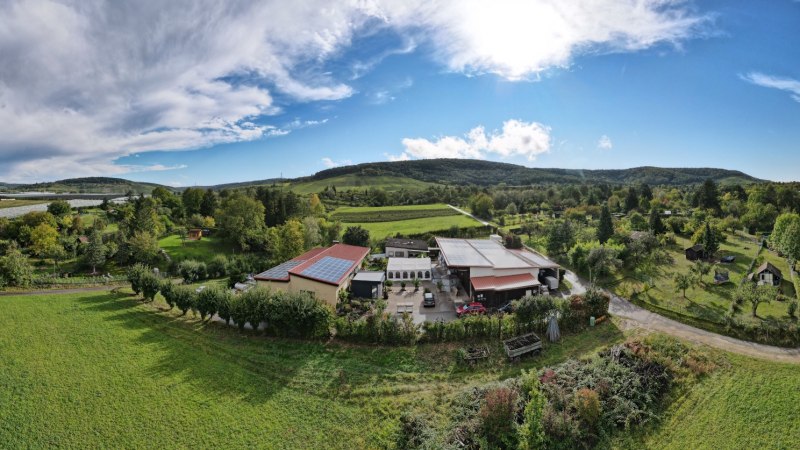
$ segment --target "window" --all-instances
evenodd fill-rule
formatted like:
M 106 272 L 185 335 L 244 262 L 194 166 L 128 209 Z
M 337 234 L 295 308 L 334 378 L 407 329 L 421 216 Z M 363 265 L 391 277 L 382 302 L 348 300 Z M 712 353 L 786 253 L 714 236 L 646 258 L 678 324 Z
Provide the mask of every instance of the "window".
M 388 272 L 388 278 L 391 279 L 392 279 L 394 274 L 392 273 L 394 272 Z
M 401 278 L 406 279 L 408 278 L 408 272 L 403 272 L 403 277 Z
M 417 278 L 423 278 L 423 274 L 422 271 L 419 271 L 417 274 Z
M 425 278 L 429 278 L 431 277 L 430 272 L 431 271 L 425 271 Z

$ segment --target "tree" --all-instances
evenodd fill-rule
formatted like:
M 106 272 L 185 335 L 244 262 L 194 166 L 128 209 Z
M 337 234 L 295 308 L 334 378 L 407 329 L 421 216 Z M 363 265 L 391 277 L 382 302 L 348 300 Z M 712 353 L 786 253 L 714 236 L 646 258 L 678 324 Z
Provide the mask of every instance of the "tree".
M 210 318 L 217 313 L 221 299 L 223 295 L 220 288 L 216 286 L 210 286 L 198 293 L 197 297 L 196 308 L 204 322 L 207 316 Z
M 491 213 L 494 203 L 492 199 L 487 193 L 481 193 L 474 196 L 470 199 L 469 206 L 473 214 L 479 217 L 485 218 L 487 219 L 492 217 Z
M 189 188 L 182 192 L 182 200 L 185 211 L 187 215 L 197 214 L 201 213 L 202 205 L 204 199 L 205 193 L 201 188 Z
M 16 245 L 12 245 L 6 250 L 6 255 L 0 258 L 0 286 L 7 285 L 19 287 L 25 287 L 29 286 L 33 278 L 33 268 L 29 261 L 28 257 L 21 252 Z
M 598 247 L 591 250 L 586 258 L 586 262 L 591 272 L 594 279 L 606 277 L 611 274 L 613 270 L 617 269 L 622 266 L 622 262 L 618 257 L 618 250 L 606 247 Z
M 140 283 L 141 289 L 144 300 L 148 302 L 152 302 L 155 298 L 159 291 L 161 286 L 161 283 L 158 277 L 151 272 L 148 271 L 141 276 Z
M 684 300 L 686 297 L 686 290 L 690 288 L 693 284 L 693 277 L 688 274 L 677 273 L 673 280 L 675 284 L 676 290 L 682 291 Z
M 546 250 L 552 256 L 563 254 L 575 245 L 575 232 L 570 221 L 564 221 L 562 222 L 553 223 L 548 230 Z
M 265 209 L 262 203 L 239 192 L 235 192 L 224 199 L 220 207 L 215 214 L 216 223 L 226 237 L 239 245 L 242 250 L 249 250 L 255 243 L 264 238 L 265 220 Z
M 793 213 L 784 213 L 777 218 L 770 239 L 772 246 L 783 254 L 792 261 L 796 261 L 800 260 L 800 215 Z
M 637 231 L 645 231 L 648 227 L 648 223 L 645 219 L 640 213 L 636 212 L 631 212 L 628 219 L 632 230 Z
M 92 274 L 96 274 L 96 267 L 104 264 L 106 260 L 106 247 L 103 242 L 102 235 L 97 229 L 94 229 L 90 235 L 88 244 L 84 255 L 86 262 L 92 266 Z
M 284 260 L 289 260 L 301 254 L 305 247 L 305 237 L 302 223 L 295 219 L 289 220 L 280 227 L 279 236 L 280 236 L 278 248 L 279 255 L 279 259 Z
M 697 261 L 694 266 L 693 270 L 697 276 L 698 280 L 702 281 L 704 276 L 708 275 L 712 269 L 712 265 L 703 261 Z
M 151 233 L 143 231 L 138 231 L 127 241 L 128 255 L 131 261 L 136 262 L 149 264 L 155 262 L 159 254 L 160 250 L 157 239 Z
M 518 209 L 517 205 L 513 202 L 510 202 L 505 209 L 505 212 L 507 215 L 514 216 L 518 214 Z
M 538 376 L 535 370 L 523 373 L 522 379 L 523 383 L 522 387 L 527 395 L 528 401 L 523 412 L 523 423 L 518 429 L 520 450 L 537 450 L 545 448 L 545 433 L 543 423 L 544 411 L 546 403 L 546 398 L 540 389 Z
M 206 217 L 213 216 L 216 211 L 218 207 L 218 201 L 216 193 L 211 189 L 207 189 L 203 195 L 202 200 L 200 206 L 200 214 Z
M 365 229 L 360 226 L 349 226 L 345 231 L 342 238 L 343 243 L 356 246 L 369 247 L 370 241 L 369 231 Z
M 141 281 L 145 275 L 149 273 L 150 271 L 149 267 L 145 265 L 140 263 L 136 263 L 128 268 L 127 273 L 127 277 L 131 285 L 133 292 L 138 295 L 142 290 L 142 286 Z
M 713 230 L 708 221 L 706 221 L 704 233 L 702 237 L 701 241 L 710 259 L 719 249 L 719 240 L 715 230 Z
M 317 216 L 325 214 L 325 208 L 320 199 L 318 194 L 312 193 L 309 199 L 309 207 L 311 214 Z
M 32 230 L 30 238 L 32 251 L 41 258 L 49 258 L 53 259 L 55 272 L 59 259 L 65 257 L 65 252 L 59 241 L 59 233 L 54 227 L 46 223 L 42 223 Z
M 625 211 L 628 212 L 638 208 L 639 206 L 639 199 L 635 188 L 631 186 L 628 189 L 624 203 L 625 207 Z
M 660 216 L 660 214 L 657 208 L 652 208 L 650 212 L 648 223 L 649 229 L 654 235 L 658 235 L 662 234 L 666 232 L 666 228 Z
M 57 200 L 50 203 L 47 208 L 47 211 L 51 214 L 56 217 L 61 217 L 65 216 L 71 212 L 71 206 L 67 201 L 63 200 Z
M 597 239 L 601 244 L 605 244 L 612 235 L 613 235 L 614 231 L 612 218 L 610 210 L 607 205 L 603 205 L 600 216 L 599 223 L 597 230 Z
M 704 183 L 701 185 L 696 193 L 696 205 L 705 209 L 711 209 L 715 211 L 720 211 L 719 193 L 715 182 L 711 179 L 706 179 Z
M 312 216 L 304 217 L 302 224 L 304 233 L 304 245 L 306 249 L 314 248 L 320 244 L 322 239 L 318 218 Z

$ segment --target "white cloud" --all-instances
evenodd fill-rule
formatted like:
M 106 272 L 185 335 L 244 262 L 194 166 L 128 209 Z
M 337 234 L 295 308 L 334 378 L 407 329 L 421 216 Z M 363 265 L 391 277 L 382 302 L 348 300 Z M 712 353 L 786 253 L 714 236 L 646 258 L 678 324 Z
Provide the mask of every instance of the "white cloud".
M 330 168 L 338 167 L 343 166 L 352 165 L 352 161 L 347 159 L 338 161 L 335 161 L 328 157 L 324 157 L 321 161 L 325 167 Z
M 94 2 L 78 0 L 10 0 L 0 3 L 0 178 L 75 176 L 106 172 L 119 157 L 152 150 L 182 150 L 281 135 L 291 130 L 265 124 L 265 118 L 282 112 L 275 98 L 287 103 L 340 100 L 356 92 L 346 81 L 360 77 L 389 55 L 425 49 L 436 62 L 451 70 L 468 74 L 493 73 L 511 80 L 534 78 L 547 69 L 569 66 L 578 54 L 637 51 L 664 42 L 676 45 L 701 31 L 708 18 L 694 14 L 683 0 L 541 0 L 532 2 L 463 0 L 352 0 L 333 3 L 317 0 L 299 2 L 190 0 L 119 2 Z M 400 49 L 371 49 L 359 64 L 340 64 L 355 40 L 379 31 L 388 31 L 402 39 Z M 390 88 L 376 94 L 376 100 L 388 101 L 394 96 Z M 441 146 L 464 146 L 455 141 Z
M 606 135 L 602 135 L 599 139 L 597 143 L 597 148 L 603 150 L 608 150 L 612 149 L 613 145 L 613 144 L 610 138 Z
M 492 154 L 505 158 L 513 156 L 525 156 L 529 161 L 533 161 L 540 154 L 549 152 L 551 144 L 550 128 L 537 122 L 524 122 L 512 119 L 504 122 L 502 131 L 494 131 L 487 134 L 483 126 L 476 126 L 462 137 L 452 136 L 444 136 L 433 141 L 423 138 L 406 138 L 401 141 L 405 149 L 400 155 L 386 155 L 391 161 L 415 159 L 446 158 L 460 158 L 483 159 Z
M 787 91 L 795 101 L 800 102 L 800 80 L 786 77 L 779 77 L 756 72 L 749 72 L 751 73 L 739 76 L 744 80 L 759 86 Z

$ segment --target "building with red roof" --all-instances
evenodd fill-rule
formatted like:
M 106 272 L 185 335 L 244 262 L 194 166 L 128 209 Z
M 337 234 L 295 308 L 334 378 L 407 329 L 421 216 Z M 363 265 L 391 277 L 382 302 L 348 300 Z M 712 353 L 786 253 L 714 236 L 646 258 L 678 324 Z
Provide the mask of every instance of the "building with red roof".
M 324 248 L 316 248 L 254 276 L 258 284 L 272 289 L 290 292 L 310 292 L 320 299 L 332 305 L 337 303 L 340 290 L 348 288 L 351 280 L 361 266 L 363 261 L 369 253 L 370 248 L 343 244 L 337 244 Z

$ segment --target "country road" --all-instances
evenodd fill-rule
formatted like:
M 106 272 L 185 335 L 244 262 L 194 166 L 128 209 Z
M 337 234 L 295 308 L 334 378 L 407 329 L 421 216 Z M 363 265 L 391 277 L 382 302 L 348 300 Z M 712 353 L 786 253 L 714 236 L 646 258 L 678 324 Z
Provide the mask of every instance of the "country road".
M 447 206 L 462 214 L 472 218 L 480 223 L 485 226 L 489 226 L 490 224 L 489 222 L 485 221 L 474 216 L 466 211 L 452 205 L 447 204 Z

